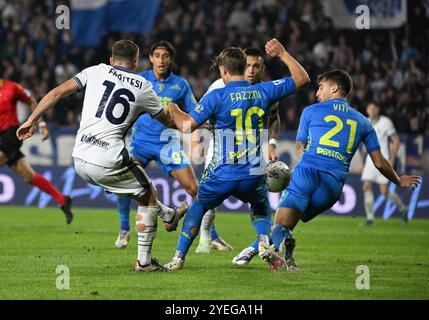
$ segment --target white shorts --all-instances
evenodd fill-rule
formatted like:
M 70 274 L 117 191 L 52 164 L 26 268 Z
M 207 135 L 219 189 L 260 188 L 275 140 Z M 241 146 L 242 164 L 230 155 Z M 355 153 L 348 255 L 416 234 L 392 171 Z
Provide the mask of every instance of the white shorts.
M 387 185 L 389 182 L 389 180 L 381 174 L 379 170 L 375 168 L 374 164 L 369 156 L 367 156 L 366 159 L 364 168 L 362 174 L 361 180 L 364 181 L 371 181 L 371 182 L 383 185 Z
M 144 195 L 151 188 L 151 181 L 140 164 L 135 158 L 131 157 L 129 165 L 121 168 L 109 168 L 103 167 L 90 163 L 78 158 L 74 158 L 75 169 L 79 176 L 87 182 L 102 187 L 107 192 L 113 193 L 122 196 L 128 195 L 140 197 Z

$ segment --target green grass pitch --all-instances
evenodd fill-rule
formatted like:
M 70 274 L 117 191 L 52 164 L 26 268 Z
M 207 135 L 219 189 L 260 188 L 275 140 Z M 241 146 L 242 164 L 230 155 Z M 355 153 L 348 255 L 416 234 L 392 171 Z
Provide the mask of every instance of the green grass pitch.
M 118 230 L 118 219 L 115 210 L 75 209 L 75 219 L 71 225 L 66 225 L 62 213 L 56 209 L 42 209 L 1 206 L 0 211 L 0 299 L 224 299 L 254 300 L 271 299 L 429 299 L 429 220 L 415 219 L 404 227 L 398 218 L 385 221 L 378 219 L 373 227 L 365 227 L 363 218 L 321 216 L 306 224 L 299 223 L 294 233 L 297 240 L 296 259 L 301 269 L 296 272 L 274 273 L 257 257 L 246 267 L 233 266 L 231 261 L 235 254 L 254 240 L 254 232 L 247 214 L 218 214 L 216 223 L 221 236 L 235 247 L 232 253 L 214 252 L 208 255 L 194 254 L 196 243 L 192 246 L 183 270 L 167 273 L 134 273 L 133 266 L 136 256 L 136 236 L 134 232 L 128 249 L 118 250 L 113 246 Z M 154 256 L 164 263 L 173 256 L 179 232 L 166 233 L 160 223 L 154 246 Z M 70 290 L 60 290 L 56 288 L 56 269 L 57 265 L 67 265 L 70 271 Z M 369 269 L 370 289 L 358 290 L 356 286 L 356 267 L 365 264 Z

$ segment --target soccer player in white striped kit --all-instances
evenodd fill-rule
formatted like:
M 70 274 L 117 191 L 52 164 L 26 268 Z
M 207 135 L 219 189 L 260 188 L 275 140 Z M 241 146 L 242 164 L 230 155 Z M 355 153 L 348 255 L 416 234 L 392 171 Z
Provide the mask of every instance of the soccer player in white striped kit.
M 373 209 L 374 201 L 374 197 L 372 189 L 374 183 L 379 185 L 380 191 L 384 196 L 397 206 L 402 215 L 402 219 L 404 223 L 408 223 L 408 207 L 404 204 L 396 193 L 397 192 L 390 192 L 388 186 L 389 180 L 382 175 L 375 167 L 368 154 L 367 155 L 361 179 L 363 183 L 364 201 L 365 209 L 366 213 L 367 225 L 372 225 L 374 222 L 374 214 Z M 368 118 L 375 129 L 381 148 L 381 152 L 386 159 L 388 159 L 392 166 L 394 165 L 400 143 L 400 141 L 392 121 L 387 117 L 380 114 L 380 107 L 375 103 L 370 103 L 367 107 Z
M 157 216 L 162 217 L 166 231 L 175 230 L 180 219 L 187 211 L 188 205 L 185 201 L 176 209 L 167 207 L 157 200 L 157 192 L 151 181 L 138 161 L 129 155 L 125 145 L 125 134 L 141 114 L 148 113 L 169 128 L 173 123 L 170 114 L 164 110 L 150 82 L 135 73 L 139 58 L 139 47 L 131 41 L 121 40 L 113 43 L 109 66 L 102 63 L 85 69 L 72 78 L 50 91 L 40 102 L 29 118 L 17 131 L 18 138 L 23 140 L 32 136 L 39 118 L 62 98 L 79 90 L 85 90 L 85 94 L 80 124 L 72 154 L 76 171 L 80 177 L 89 183 L 103 187 L 105 191 L 120 196 L 131 196 L 139 205 L 136 220 L 136 229 L 138 236 L 138 254 L 135 266 L 135 271 L 169 271 L 150 255 L 157 228 Z

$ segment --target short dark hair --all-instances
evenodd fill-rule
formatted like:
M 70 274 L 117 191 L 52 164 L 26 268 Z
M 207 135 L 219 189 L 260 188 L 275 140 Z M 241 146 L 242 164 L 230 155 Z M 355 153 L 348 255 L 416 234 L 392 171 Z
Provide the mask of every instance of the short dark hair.
M 212 68 L 220 66 L 224 66 L 228 73 L 232 75 L 244 75 L 246 67 L 247 62 L 246 61 L 246 56 L 244 52 L 241 48 L 235 47 L 230 47 L 225 49 L 218 55 L 213 59 Z
M 341 94 L 345 97 L 349 95 L 352 90 L 353 86 L 353 82 L 351 77 L 346 71 L 337 69 L 336 70 L 332 70 L 321 74 L 318 76 L 317 81 L 318 84 L 323 81 L 329 81 L 334 83 L 338 85 L 340 89 Z
M 120 60 L 131 61 L 137 58 L 138 56 L 139 51 L 139 47 L 133 42 L 129 40 L 120 40 L 115 42 L 112 46 L 112 58 Z
M 150 55 L 154 55 L 153 54 L 156 49 L 161 47 L 166 49 L 168 52 L 173 61 L 176 51 L 174 47 L 169 41 L 162 40 L 154 43 L 152 45 L 150 49 Z
M 248 47 L 250 48 L 246 48 L 244 51 L 247 57 L 248 56 L 254 56 L 263 58 L 264 57 L 264 53 L 259 48 L 253 47 Z

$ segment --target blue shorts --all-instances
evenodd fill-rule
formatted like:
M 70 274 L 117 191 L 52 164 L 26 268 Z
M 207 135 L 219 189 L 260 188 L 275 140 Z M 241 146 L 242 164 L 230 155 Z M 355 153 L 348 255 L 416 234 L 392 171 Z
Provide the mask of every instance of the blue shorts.
M 204 181 L 199 183 L 197 198 L 205 210 L 213 209 L 218 206 L 231 195 L 249 205 L 253 215 L 267 215 L 271 217 L 271 209 L 266 188 L 265 177 L 261 176 L 250 179 L 233 181 L 235 180 L 226 181 L 218 179 L 215 175 L 208 175 L 210 176 L 205 176 Z
M 279 207 L 285 207 L 294 209 L 302 213 L 301 220 L 306 223 L 318 215 L 331 208 L 340 198 L 343 186 L 344 183 L 337 180 L 334 176 L 327 172 L 323 172 L 315 169 L 296 166 L 293 170 L 291 176 L 291 181 L 287 189 L 283 191 L 280 200 Z
M 170 172 L 181 169 L 191 167 L 191 164 L 181 146 L 180 140 L 177 139 L 172 142 L 148 141 L 132 140 L 129 147 L 130 154 L 137 158 L 142 163 L 143 167 L 147 166 L 151 160 L 156 161 L 161 170 L 167 175 L 170 175 Z

